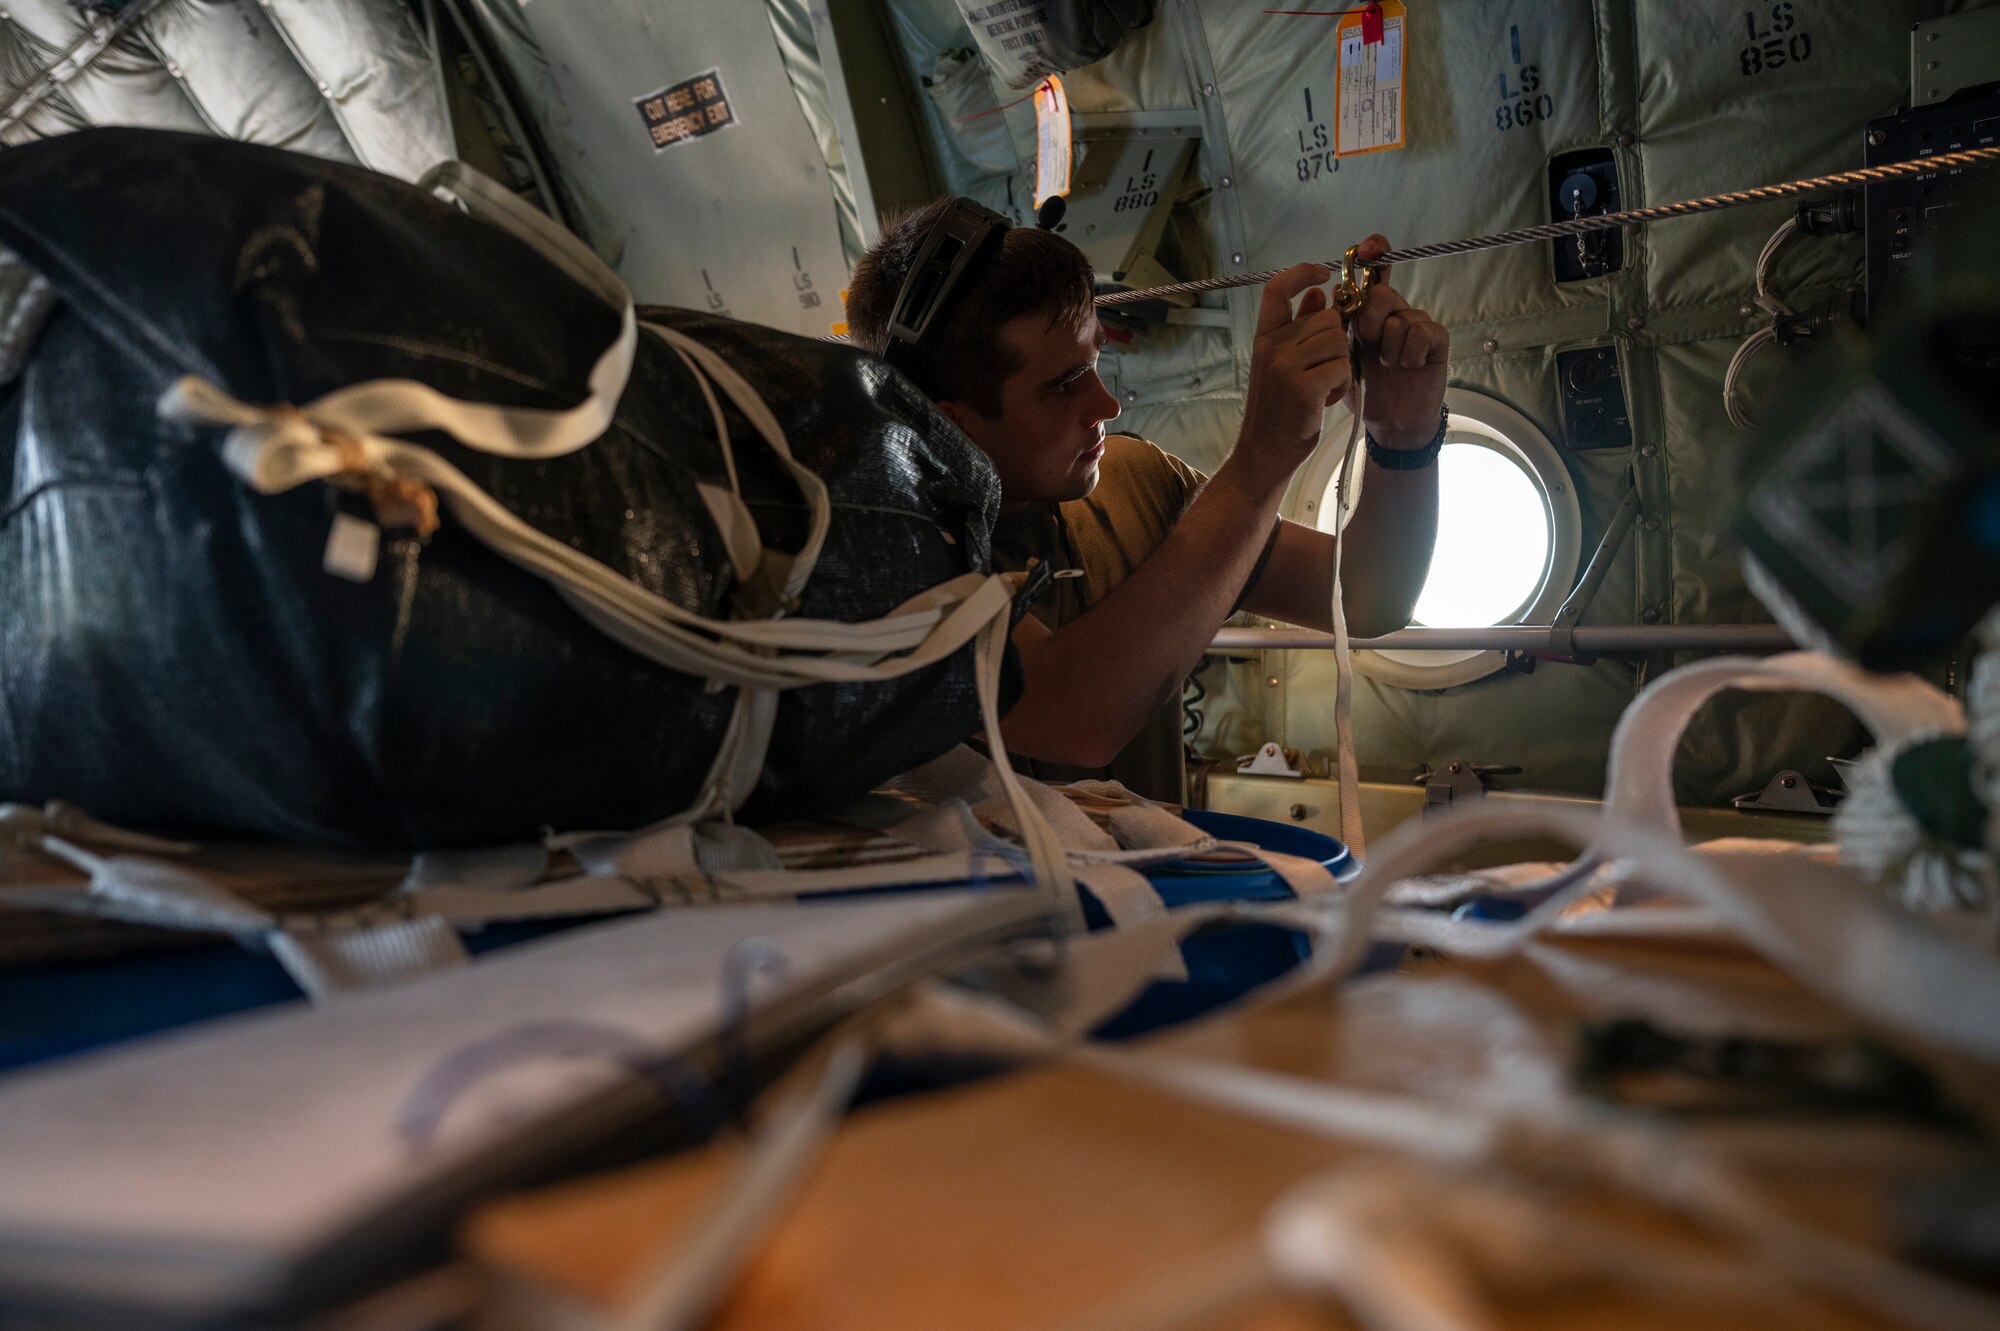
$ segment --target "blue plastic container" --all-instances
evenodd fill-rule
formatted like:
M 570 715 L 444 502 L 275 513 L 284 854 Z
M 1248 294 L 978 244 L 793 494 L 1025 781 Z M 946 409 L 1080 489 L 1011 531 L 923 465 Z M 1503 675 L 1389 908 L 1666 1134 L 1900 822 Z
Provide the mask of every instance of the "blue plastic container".
M 300 990 L 273 959 L 226 941 L 160 953 L 0 972 L 0 1071 L 222 1016 L 304 998 Z M 1309 955 L 1308 940 L 1297 931 L 1266 924 L 1233 924 L 1187 939 L 1181 945 L 1189 980 L 1153 983 L 1129 1009 L 1099 1029 L 1106 1038 L 1123 1038 L 1200 1015 L 1282 975 Z M 1146 874 L 1169 908 L 1219 901 L 1282 901 L 1294 895 L 1278 875 L 1262 865 L 1216 866 L 1182 863 L 1157 867 Z M 1248 817 L 1188 809 L 1186 820 L 1214 836 L 1316 860 L 1345 882 L 1360 868 L 1339 841 L 1311 830 Z M 489 925 L 466 936 L 468 948 L 479 954 L 602 918 L 584 918 Z M 1109 928 L 1110 918 L 1086 889 L 1083 908 L 1091 929 Z
M 1267 923 L 1231 923 L 1193 935 L 1181 942 L 1181 953 L 1189 977 L 1184 981 L 1155 981 L 1125 1010 L 1093 1032 L 1098 1038 L 1123 1039 L 1201 1016 L 1281 976 L 1310 956 L 1310 939 L 1299 931 Z M 1168 908 L 1215 902 L 1274 902 L 1294 899 L 1294 893 L 1278 874 L 1260 863 L 1221 867 L 1180 862 L 1148 870 L 1146 875 Z M 1360 872 L 1360 864 L 1339 840 L 1310 829 L 1244 816 L 1189 809 L 1183 815 L 1188 822 L 1220 839 L 1252 843 L 1264 849 L 1316 860 L 1344 884 Z M 1110 924 L 1102 906 L 1085 890 L 1085 916 L 1093 930 Z

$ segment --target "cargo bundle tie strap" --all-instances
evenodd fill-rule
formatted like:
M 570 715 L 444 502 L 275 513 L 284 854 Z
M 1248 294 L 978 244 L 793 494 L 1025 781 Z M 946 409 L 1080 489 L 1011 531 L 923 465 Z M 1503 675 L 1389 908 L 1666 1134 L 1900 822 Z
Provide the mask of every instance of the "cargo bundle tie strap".
M 363 479 L 386 494 L 434 493 L 446 511 L 496 554 L 550 584 L 584 619 L 610 638 L 650 661 L 740 693 L 698 801 L 659 826 L 685 825 L 731 815 L 750 794 L 761 771 L 776 719 L 778 691 L 828 682 L 872 682 L 901 677 L 947 658 L 976 639 L 978 693 L 989 740 L 999 741 L 997 692 L 1010 622 L 1012 584 L 1004 575 L 967 573 L 924 591 L 878 619 L 853 623 L 808 619 L 716 620 L 691 612 L 519 519 L 440 454 L 392 435 L 441 430 L 469 448 L 511 459 L 547 459 L 579 451 L 607 432 L 633 363 L 638 329 L 631 297 L 621 281 L 574 237 L 471 169 L 452 162 L 431 173 L 430 185 L 538 250 L 621 313 L 619 334 L 590 370 L 586 399 L 566 411 L 505 407 L 457 400 L 413 380 L 378 380 L 348 386 L 303 405 L 252 405 L 193 375 L 177 380 L 159 402 L 162 417 L 191 424 L 230 427 L 221 452 L 228 468 L 259 494 L 279 494 L 310 482 Z M 763 562 L 764 550 L 741 494 L 720 389 L 788 469 L 811 514 L 806 539 L 785 570 L 781 594 L 790 603 L 804 589 L 829 529 L 832 509 L 824 482 L 794 458 L 782 426 L 750 383 L 711 348 L 673 329 L 648 323 L 647 330 L 678 352 L 710 407 L 730 487 L 703 486 L 703 495 L 741 581 Z M 1037 879 L 1075 930 L 1083 920 L 1061 844 L 998 754 L 997 771 L 1020 820 Z
M 2000 146 L 1984 146 L 1931 156 L 1668 203 L 1535 225 L 1478 237 L 1393 250 L 1365 263 L 1358 261 L 1352 247 L 1337 266 L 1341 276 L 1335 300 L 1342 313 L 1351 313 L 1347 301 L 1358 311 L 1369 281 L 1355 278 L 1354 271 L 1378 272 L 1395 264 L 1551 240 L 1818 193 L 2000 161 Z M 1279 274 L 1280 268 L 1251 273 L 1194 280 L 1101 295 L 1094 302 L 1100 308 L 1232 288 L 1263 285 Z

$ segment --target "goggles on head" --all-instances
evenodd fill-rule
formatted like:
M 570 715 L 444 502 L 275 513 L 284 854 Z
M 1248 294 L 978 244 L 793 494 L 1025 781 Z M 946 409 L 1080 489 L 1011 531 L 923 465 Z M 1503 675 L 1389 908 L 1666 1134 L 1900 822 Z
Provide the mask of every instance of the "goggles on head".
M 909 371 L 909 352 L 923 343 L 942 313 L 985 260 L 999 246 L 1010 224 L 1004 217 L 972 201 L 956 197 L 925 234 L 890 315 L 884 359 L 901 370 Z

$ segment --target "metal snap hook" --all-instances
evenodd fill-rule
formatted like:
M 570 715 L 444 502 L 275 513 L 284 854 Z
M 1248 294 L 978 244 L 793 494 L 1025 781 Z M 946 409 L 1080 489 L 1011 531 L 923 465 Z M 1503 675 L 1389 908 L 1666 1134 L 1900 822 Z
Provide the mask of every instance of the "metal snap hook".
M 1366 296 L 1375 279 L 1375 269 L 1359 259 L 1357 246 L 1349 246 L 1341 259 L 1339 281 L 1334 290 L 1334 305 L 1343 316 L 1350 317 L 1359 312 L 1365 302 Z

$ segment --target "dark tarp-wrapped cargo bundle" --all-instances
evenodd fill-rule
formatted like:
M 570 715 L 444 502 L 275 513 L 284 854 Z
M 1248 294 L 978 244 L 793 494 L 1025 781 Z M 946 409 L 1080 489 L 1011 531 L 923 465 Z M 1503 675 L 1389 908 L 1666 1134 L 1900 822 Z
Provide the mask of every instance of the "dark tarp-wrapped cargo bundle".
M 162 419 L 161 396 L 191 375 L 248 404 L 306 404 L 364 381 L 413 380 L 461 402 L 560 412 L 584 399 L 623 328 L 620 312 L 537 247 L 412 186 L 352 167 L 207 137 L 100 129 L 8 149 L 0 157 L 0 239 L 49 279 L 59 300 L 0 415 L 8 488 L 0 525 L 0 800 L 76 802 L 100 818 L 142 827 L 235 832 L 333 844 L 415 847 L 492 843 L 558 830 L 641 827 L 698 803 L 739 694 L 621 645 L 553 586 L 471 534 L 450 503 L 427 540 L 385 518 L 384 494 L 316 482 L 262 494 L 226 463 L 225 430 Z M 985 567 L 999 484 L 982 454 L 905 381 L 858 352 L 694 312 L 648 309 L 640 317 L 692 339 L 749 382 L 831 502 L 818 564 L 788 607 L 784 573 L 814 527 L 806 489 L 692 345 L 642 327 L 612 427 L 586 446 L 547 458 L 495 456 L 434 430 L 408 435 L 530 527 L 673 605 L 712 620 L 867 621 Z M 972 646 L 898 677 L 811 684 L 776 693 L 767 760 L 741 812 L 747 819 L 793 814 L 853 795 L 946 750 L 980 725 Z M 765 557 L 753 576 L 720 522 L 747 510 Z M 718 421 L 734 440 L 733 472 L 718 441 Z

